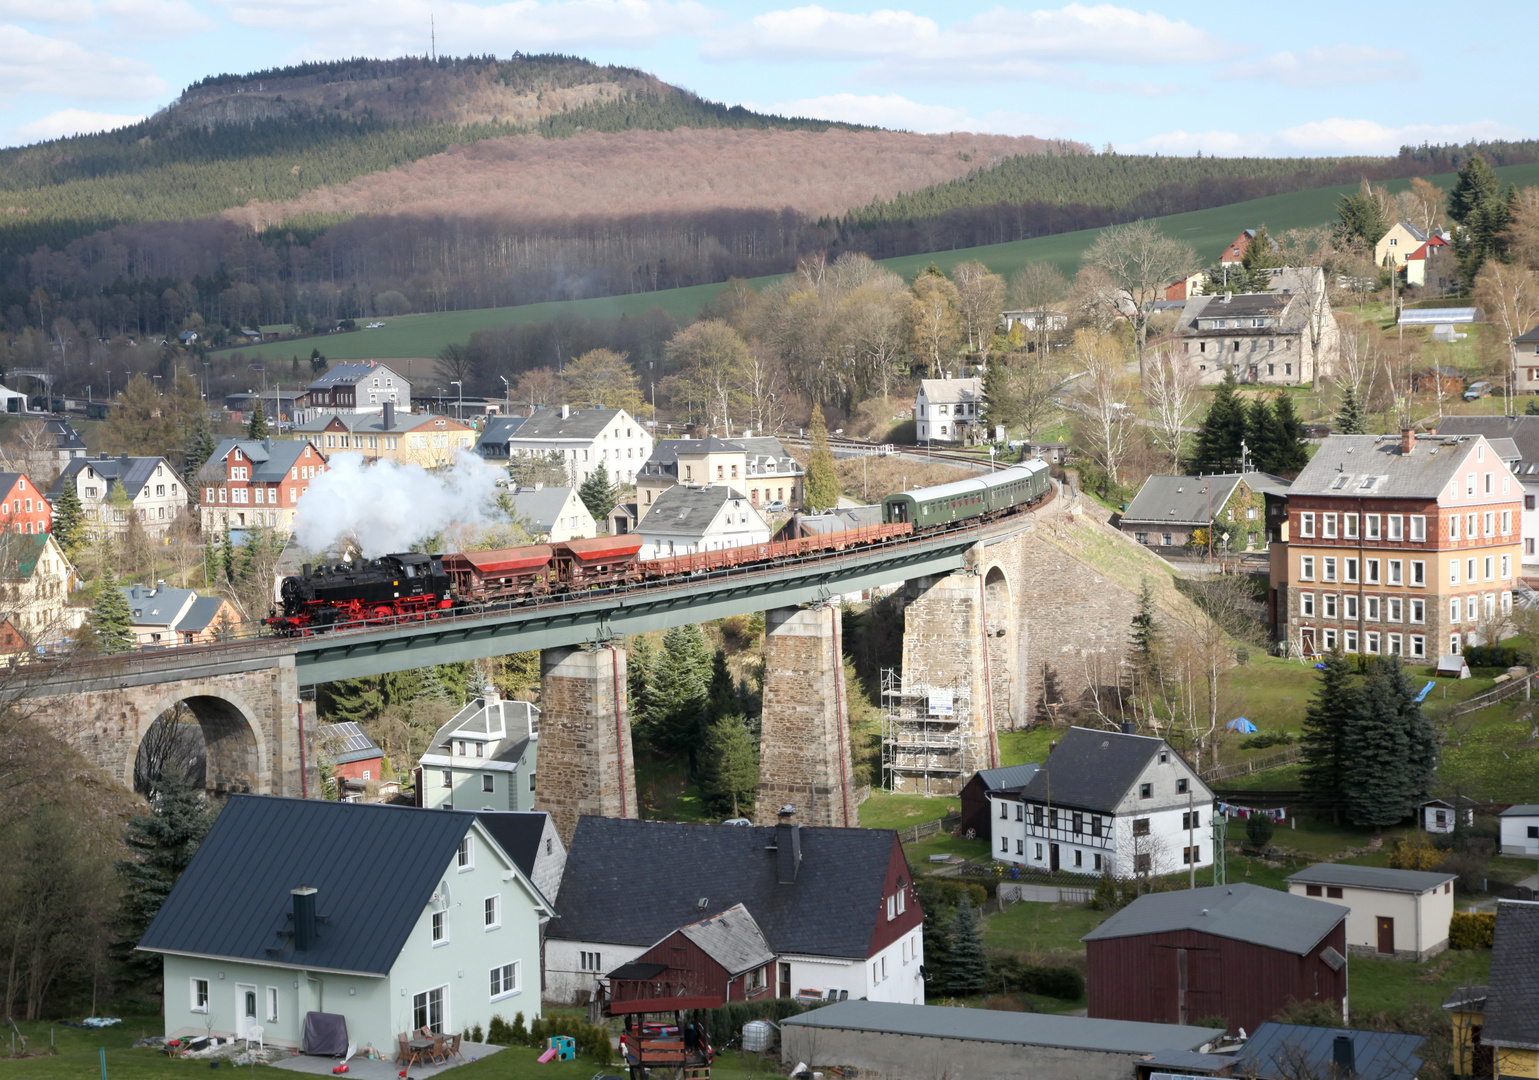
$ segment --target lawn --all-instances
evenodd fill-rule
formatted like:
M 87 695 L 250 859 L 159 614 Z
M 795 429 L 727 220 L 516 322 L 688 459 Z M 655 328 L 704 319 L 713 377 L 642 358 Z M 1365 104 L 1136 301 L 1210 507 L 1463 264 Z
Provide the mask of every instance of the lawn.
M 682 322 L 690 321 L 723 289 L 722 283 L 646 293 L 463 311 L 388 317 L 382 329 L 238 347 L 247 361 L 286 360 L 295 354 L 307 359 L 312 348 L 319 348 L 330 360 L 432 358 L 449 342 L 464 342 L 477 330 L 552 319 L 566 314 L 601 319 L 635 316 L 658 306 Z M 1275 234 L 1290 228 L 1320 225 L 1334 220 L 1336 200 L 1356 189 L 1356 184 L 1323 188 L 1247 201 L 1222 207 L 1153 219 L 1169 234 L 1193 245 L 1204 260 L 1212 262 L 1240 230 L 1264 223 Z M 1050 262 L 1072 278 L 1080 266 L 1082 254 L 1101 233 L 1098 228 L 1021 241 L 883 260 L 887 267 L 911 279 L 933 262 L 947 272 L 963 261 L 981 260 L 993 271 L 1008 276 L 1029 263 Z M 1539 184 L 1539 164 L 1506 166 L 1493 170 L 1503 183 Z M 1448 174 L 1428 178 L 1446 191 L 1452 188 L 1454 177 Z M 1408 179 L 1385 184 L 1392 193 L 1409 188 Z M 749 280 L 757 289 L 778 279 L 774 275 Z M 228 358 L 233 350 L 213 354 L 216 360 Z M 263 329 L 283 331 L 287 327 L 271 326 Z M 419 375 L 428 376 L 429 365 Z
M 1352 1020 L 1359 1021 L 1378 1013 L 1395 1012 L 1411 1007 L 1423 1006 L 1436 1010 L 1456 987 L 1487 984 L 1491 959 L 1490 949 L 1466 950 L 1449 950 L 1428 962 L 1417 964 L 1400 961 L 1352 957 L 1349 961 L 1348 1003 Z
M 1022 901 L 986 918 L 983 937 L 985 947 L 1036 956 L 1060 958 L 1084 956 L 1085 949 L 1080 939 L 1110 916 L 1111 912 L 1094 910 L 1082 905 L 1061 903 L 1055 904 Z
M 940 819 L 959 810 L 959 800 L 955 798 L 934 797 L 917 794 L 894 793 L 874 788 L 872 794 L 859 808 L 860 826 L 869 828 L 900 829 Z

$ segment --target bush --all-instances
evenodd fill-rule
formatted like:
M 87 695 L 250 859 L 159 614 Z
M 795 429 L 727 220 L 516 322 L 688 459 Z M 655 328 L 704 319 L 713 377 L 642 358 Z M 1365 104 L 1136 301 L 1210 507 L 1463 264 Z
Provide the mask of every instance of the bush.
M 1449 939 L 1451 948 L 1467 949 L 1472 948 L 1492 948 L 1496 916 L 1494 912 L 1482 912 L 1464 913 L 1456 912 L 1451 916 Z
M 470 1029 L 467 1041 L 478 1043 L 484 1042 L 483 1035 L 483 1030 L 479 1022 Z
M 506 1030 L 504 1045 L 530 1045 L 528 1031 L 523 1013 L 521 1011 L 516 1013 L 514 1021 L 510 1028 Z M 492 1042 L 498 1042 L 494 1038 Z
M 1254 735 L 1242 740 L 1239 744 L 1241 749 L 1261 749 L 1281 745 L 1290 745 L 1295 741 L 1292 733 L 1284 731 L 1261 731 Z
M 1469 646 L 1465 651 L 1465 660 L 1472 667 L 1493 667 L 1508 668 L 1522 663 L 1519 652 L 1515 647 L 1501 645 Z
M 1292 1000 L 1272 1019 L 1277 1022 L 1307 1026 L 1341 1028 L 1345 1026 L 1340 1009 L 1331 1003 L 1323 1000 L 1311 1000 L 1303 1002 Z
M 916 885 L 919 900 L 925 911 L 930 911 L 960 906 L 964 898 L 974 907 L 981 907 L 990 898 L 985 885 L 948 878 L 937 878 L 925 876 L 919 879 Z
M 1246 819 L 1246 836 L 1251 846 L 1257 849 L 1263 849 L 1269 844 L 1274 832 L 1274 822 L 1264 814 L 1258 813 L 1253 813 Z
M 711 1044 L 719 1051 L 740 1034 L 743 1025 L 752 1020 L 765 1019 L 777 1022 L 807 1010 L 808 1006 L 793 998 L 772 998 L 749 1002 L 733 1002 L 718 1008 L 704 1011 L 702 1015 L 702 1025 Z
M 991 952 L 986 959 L 985 985 L 988 990 L 1002 993 L 1021 992 L 1038 994 L 1068 1001 L 1077 1000 L 1085 995 L 1085 982 L 1083 974 L 1073 966 L 1037 965 L 1024 962 L 1020 955 L 1006 952 Z
M 1445 858 L 1444 854 L 1423 839 L 1414 841 L 1404 840 L 1397 843 L 1388 860 L 1390 867 L 1403 870 L 1426 871 L 1434 870 Z
M 1092 910 L 1117 910 L 1136 899 L 1138 894 L 1138 883 L 1136 879 L 1119 879 L 1104 871 L 1087 906 Z

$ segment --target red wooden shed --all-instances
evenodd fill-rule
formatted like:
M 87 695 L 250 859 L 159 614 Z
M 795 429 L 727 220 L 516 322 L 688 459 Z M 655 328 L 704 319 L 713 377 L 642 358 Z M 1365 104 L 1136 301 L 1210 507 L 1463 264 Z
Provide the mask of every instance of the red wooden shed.
M 1251 1031 L 1293 1001 L 1322 1000 L 1343 1011 L 1347 989 L 1345 907 L 1246 883 L 1144 895 L 1084 937 L 1088 954 L 1088 1016 L 1095 1018 L 1186 1024 L 1223 1016 L 1232 1032 L 1241 1027 Z
M 776 994 L 772 979 L 775 957 L 761 930 L 744 905 L 740 903 L 720 913 L 672 932 L 637 958 L 608 974 L 607 1008 L 611 1014 L 719 1007 L 731 1001 L 743 1001 Z

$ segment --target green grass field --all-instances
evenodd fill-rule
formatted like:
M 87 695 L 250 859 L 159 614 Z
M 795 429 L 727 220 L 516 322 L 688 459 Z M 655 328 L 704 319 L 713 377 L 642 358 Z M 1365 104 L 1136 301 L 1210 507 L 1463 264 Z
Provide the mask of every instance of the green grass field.
M 602 319 L 637 315 L 659 306 L 682 322 L 690 320 L 723 289 L 720 283 L 620 296 L 385 318 L 385 328 L 239 348 L 249 360 L 308 357 L 311 348 L 319 348 L 330 360 L 432 358 L 449 341 L 465 342 L 476 330 L 551 319 L 566 314 Z M 1275 234 L 1293 228 L 1324 224 L 1333 218 L 1338 197 L 1355 189 L 1355 184 L 1302 191 L 1155 219 L 1169 234 L 1190 243 L 1205 260 L 1214 260 L 1239 231 L 1263 223 Z M 1103 230 L 1078 231 L 1023 241 L 887 259 L 883 264 L 910 279 L 932 263 L 949 272 L 957 263 L 977 259 L 1006 277 L 1031 262 L 1049 262 L 1071 277 L 1079 268 L 1081 256 Z M 1503 182 L 1521 186 L 1539 184 L 1539 163 L 1494 169 Z M 1427 178 L 1447 191 L 1455 178 L 1450 174 Z M 1408 188 L 1408 179 L 1386 182 L 1391 193 Z M 759 289 L 777 277 L 749 279 Z

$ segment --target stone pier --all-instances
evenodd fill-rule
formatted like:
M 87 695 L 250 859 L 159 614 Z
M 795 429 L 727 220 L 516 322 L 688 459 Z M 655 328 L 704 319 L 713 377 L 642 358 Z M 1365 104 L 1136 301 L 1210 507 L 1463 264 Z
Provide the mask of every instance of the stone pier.
M 535 808 L 549 812 L 562 840 L 570 845 L 579 816 L 638 817 L 630 722 L 626 706 L 626 654 L 623 648 L 608 646 L 598 648 L 566 647 L 543 650 L 541 658 L 541 708 Z
M 760 774 L 754 819 L 760 824 L 774 824 L 781 806 L 794 805 L 798 823 L 817 826 L 858 827 L 849 741 L 847 700 L 842 657 L 842 615 L 836 606 L 784 608 L 766 612 L 765 679 L 763 697 Z

